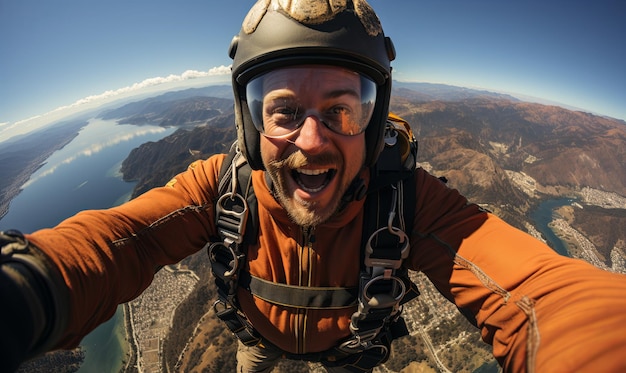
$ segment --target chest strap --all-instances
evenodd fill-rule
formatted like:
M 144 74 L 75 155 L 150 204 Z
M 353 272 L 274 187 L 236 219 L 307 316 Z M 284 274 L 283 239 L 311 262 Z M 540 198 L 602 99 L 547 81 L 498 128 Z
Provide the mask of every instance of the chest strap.
M 271 303 L 283 306 L 299 308 L 314 309 L 338 309 L 354 307 L 357 303 L 359 287 L 309 287 L 283 284 L 270 281 L 251 275 L 245 270 L 240 276 L 240 286 L 244 287 L 257 297 Z
M 207 244 L 209 256 L 218 289 L 218 299 L 213 306 L 217 316 L 224 321 L 231 331 L 246 345 L 259 344 L 261 338 L 240 310 L 236 297 L 237 288 L 241 286 L 247 288 L 256 296 L 275 304 L 301 308 L 341 308 L 358 306 L 349 323 L 353 335 L 335 348 L 339 351 L 367 363 L 370 368 L 388 360 L 391 340 L 409 333 L 401 316 L 402 304 L 420 294 L 409 278 L 403 263 L 409 252 L 409 239 L 405 232 L 408 227 L 413 227 L 413 213 L 404 214 L 405 203 L 412 210 L 415 203 L 415 192 L 414 173 L 417 148 L 411 144 L 406 152 L 396 145 L 398 134 L 403 132 L 389 122 L 385 137 L 386 145 L 373 172 L 365 207 L 366 213 L 363 234 L 360 283 L 358 288 L 311 288 L 275 283 L 252 276 L 242 269 L 245 265 L 245 253 L 241 249 L 245 239 L 255 238 L 257 234 L 250 234 L 249 229 L 257 225 L 256 199 L 250 187 L 251 176 L 247 175 L 248 188 L 244 186 L 238 173 L 240 152 L 228 157 L 223 164 L 220 179 L 220 198 L 216 204 L 216 223 L 221 241 Z M 232 186 L 229 193 L 224 193 L 224 187 L 230 182 Z M 251 173 L 250 166 L 241 168 Z M 248 204 L 254 210 L 249 212 Z

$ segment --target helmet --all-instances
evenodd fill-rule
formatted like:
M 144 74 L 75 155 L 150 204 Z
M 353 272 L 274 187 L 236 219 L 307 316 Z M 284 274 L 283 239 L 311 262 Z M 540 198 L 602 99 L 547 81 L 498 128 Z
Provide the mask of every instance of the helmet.
M 351 69 L 367 76 L 377 84 L 376 105 L 365 133 L 366 143 L 366 165 L 374 164 L 383 146 L 383 132 L 388 112 L 391 89 L 391 70 L 390 63 L 395 57 L 395 50 L 390 38 L 384 35 L 379 19 L 371 7 L 363 0 L 258 0 L 245 18 L 240 32 L 231 42 L 229 54 L 232 59 L 232 79 L 235 101 L 235 114 L 239 146 L 251 167 L 256 170 L 263 169 L 260 151 L 260 135 L 253 123 L 246 99 L 246 84 L 251 78 L 273 69 L 293 65 L 313 64 L 334 65 Z

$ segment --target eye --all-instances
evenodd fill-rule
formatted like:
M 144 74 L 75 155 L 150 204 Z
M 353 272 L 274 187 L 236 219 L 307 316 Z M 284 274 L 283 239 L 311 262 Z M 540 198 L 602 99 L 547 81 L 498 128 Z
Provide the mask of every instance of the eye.
M 342 127 L 346 122 L 350 122 L 354 121 L 354 110 L 346 105 L 335 105 L 326 111 L 325 117 L 328 121 L 332 122 L 334 126 Z
M 273 108 L 270 113 L 272 119 L 279 125 L 289 123 L 295 121 L 298 117 L 298 113 L 299 111 L 297 106 L 286 106 L 278 106 Z
M 285 106 L 279 106 L 277 107 L 276 107 L 271 111 L 272 115 L 290 117 L 288 116 L 293 116 L 297 111 L 298 110 L 291 107 Z

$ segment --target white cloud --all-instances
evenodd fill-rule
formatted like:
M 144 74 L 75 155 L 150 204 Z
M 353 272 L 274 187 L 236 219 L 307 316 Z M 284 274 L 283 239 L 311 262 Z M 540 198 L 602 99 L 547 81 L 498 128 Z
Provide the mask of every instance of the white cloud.
M 0 142 L 4 141 L 13 136 L 26 133 L 69 115 L 84 109 L 91 109 L 110 100 L 121 98 L 137 93 L 142 90 L 147 90 L 168 84 L 183 82 L 196 79 L 202 80 L 204 78 L 222 77 L 231 74 L 231 67 L 222 65 L 205 71 L 188 70 L 179 75 L 172 74 L 165 77 L 159 77 L 149 78 L 134 84 L 114 90 L 109 90 L 99 94 L 88 96 L 68 105 L 60 107 L 41 115 L 37 115 L 14 123 L 5 122 L 0 124 Z
M 98 95 L 89 96 L 79 100 L 70 105 L 61 107 L 54 110 L 54 111 L 63 110 L 92 102 L 110 98 L 137 91 L 150 87 L 168 83 L 177 82 L 193 79 L 231 74 L 230 66 L 226 66 L 222 65 L 222 66 L 212 68 L 207 71 L 188 70 L 179 75 L 172 74 L 166 77 L 159 77 L 149 78 L 129 86 L 113 90 L 106 91 Z

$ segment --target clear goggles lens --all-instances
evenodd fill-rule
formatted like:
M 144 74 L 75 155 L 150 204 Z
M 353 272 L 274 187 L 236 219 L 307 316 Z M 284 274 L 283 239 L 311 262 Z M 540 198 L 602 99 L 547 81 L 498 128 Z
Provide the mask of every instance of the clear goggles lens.
M 253 122 L 257 130 L 266 137 L 287 137 L 299 129 L 308 117 L 315 117 L 336 134 L 352 136 L 364 132 L 371 118 L 375 106 L 376 96 L 376 83 L 362 74 L 343 68 L 328 66 L 301 66 L 277 69 L 258 76 L 249 81 L 246 86 L 246 98 Z

